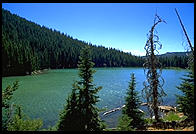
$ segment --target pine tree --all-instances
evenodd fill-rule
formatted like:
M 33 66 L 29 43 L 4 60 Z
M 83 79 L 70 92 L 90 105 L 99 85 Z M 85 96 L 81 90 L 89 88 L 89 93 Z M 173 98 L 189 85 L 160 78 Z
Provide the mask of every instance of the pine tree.
M 90 54 L 90 50 L 89 52 L 90 47 L 86 46 L 81 53 L 81 56 L 78 58 L 80 59 L 78 67 L 79 67 L 79 75 L 81 79 L 82 80 L 78 82 L 79 88 L 80 86 L 79 97 L 79 109 L 81 112 L 81 118 L 84 130 L 101 130 L 101 121 L 99 118 L 98 113 L 98 109 L 95 105 L 98 101 L 99 96 L 96 96 L 97 92 L 103 87 L 94 87 L 93 83 L 92 85 L 93 79 L 93 75 L 91 74 L 95 73 L 95 70 L 92 69 L 94 65 L 95 64 L 91 61 Z
M 187 76 L 187 78 L 182 78 L 183 81 L 182 82 L 177 88 L 182 91 L 183 95 L 177 95 L 177 104 L 179 105 L 178 108 L 179 111 L 184 113 L 184 114 L 189 117 L 187 118 L 190 119 L 192 122 L 194 119 L 194 77 L 193 72 L 189 72 L 189 74 L 185 76 Z
M 60 114 L 60 119 L 58 125 L 58 130 L 61 131 L 77 131 L 81 130 L 81 125 L 79 120 L 80 116 L 79 118 L 78 100 L 78 96 L 76 92 L 77 91 L 76 82 L 73 85 L 72 92 L 71 94 L 66 101 L 67 103 L 65 104 L 67 104 L 64 108 L 64 109 Z
M 87 45 L 81 52 L 81 54 L 79 58 L 79 62 L 78 66 L 79 68 L 79 76 L 81 80 L 76 82 L 73 87 L 72 93 L 68 100 L 67 101 L 67 105 L 61 115 L 58 127 L 59 130 L 70 130 L 91 131 L 98 131 L 103 130 L 104 126 L 98 115 L 99 110 L 95 105 L 98 101 L 99 96 L 98 98 L 97 93 L 102 87 L 94 87 L 96 86 L 92 83 L 93 81 L 93 76 L 92 74 L 96 71 L 92 69 L 94 63 L 91 61 L 89 48 Z M 70 123 L 71 125 L 68 124 Z
M 179 111 L 183 112 L 184 114 L 188 116 L 188 120 L 193 121 L 194 121 L 194 46 L 192 46 L 192 45 L 186 31 L 184 26 L 177 11 L 177 9 L 175 9 L 176 13 L 181 25 L 187 39 L 189 45 L 189 49 L 191 50 L 189 54 L 188 62 L 187 63 L 190 70 L 189 74 L 184 76 L 187 76 L 187 78 L 182 78 L 183 81 L 182 82 L 177 88 L 183 92 L 183 96 L 177 95 L 177 102 Z
M 144 123 L 143 114 L 139 109 L 141 102 L 137 91 L 135 91 L 136 85 L 134 73 L 132 74 L 131 75 L 131 81 L 129 83 L 129 88 L 127 92 L 127 95 L 125 99 L 125 106 L 122 111 L 123 117 L 122 115 L 122 119 L 126 119 L 126 123 L 127 122 L 128 122 L 127 127 L 129 128 L 128 131 L 130 128 L 134 129 L 140 129 L 144 127 Z M 128 121 L 127 120 L 131 119 L 132 120 Z

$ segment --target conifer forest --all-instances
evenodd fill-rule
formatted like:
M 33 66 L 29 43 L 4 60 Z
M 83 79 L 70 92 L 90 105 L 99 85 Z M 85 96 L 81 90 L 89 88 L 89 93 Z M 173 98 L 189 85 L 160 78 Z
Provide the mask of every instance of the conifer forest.
M 181 31 L 186 42 L 186 50 L 180 52 L 175 50 L 162 53 L 169 46 L 164 44 L 164 33 L 158 28 L 170 26 L 171 20 L 160 13 L 160 10 L 153 11 L 150 22 L 147 29 L 144 34 L 148 36 L 145 39 L 146 42 L 139 47 L 145 51 L 145 55 L 139 55 L 114 47 L 108 47 L 101 44 L 96 44 L 73 37 L 67 33 L 40 24 L 20 16 L 2 7 L 2 41 L 1 45 L 2 59 L 2 131 L 194 131 L 194 44 L 190 40 L 189 32 L 182 14 L 178 8 L 173 9 L 172 13 L 175 17 L 175 24 Z M 116 24 L 121 21 L 125 24 L 131 22 L 128 20 L 117 20 Z M 122 31 L 118 30 L 118 36 L 120 40 Z M 138 31 L 130 31 L 136 35 Z M 119 17 L 117 12 L 114 18 Z M 137 25 L 141 25 L 138 20 Z M 66 8 L 72 8 L 73 5 Z M 109 19 L 103 22 L 107 23 Z M 119 15 L 121 11 L 119 7 Z M 166 31 L 171 29 L 163 29 Z M 99 13 L 104 12 L 100 10 Z

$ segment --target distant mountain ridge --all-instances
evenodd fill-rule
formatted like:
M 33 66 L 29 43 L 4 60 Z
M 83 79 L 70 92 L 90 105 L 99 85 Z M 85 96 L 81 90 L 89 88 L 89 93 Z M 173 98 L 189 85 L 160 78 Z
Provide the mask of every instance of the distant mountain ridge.
M 164 54 L 157 55 L 157 56 L 159 60 L 162 65 L 162 67 L 174 67 L 187 68 L 188 66 L 188 53 L 191 53 L 189 52 L 167 52 Z M 145 57 L 147 56 L 142 56 L 143 59 L 147 58 Z
M 174 57 L 175 56 L 180 57 L 184 56 L 187 57 L 190 52 L 166 52 L 166 53 L 158 55 L 155 56 L 162 57 Z M 143 56 L 141 57 L 145 57 L 147 56 Z
M 182 56 L 189 56 L 187 55 L 191 52 L 167 52 L 165 54 L 157 55 L 159 56 L 164 57 L 175 56 L 179 56 L 177 57 Z

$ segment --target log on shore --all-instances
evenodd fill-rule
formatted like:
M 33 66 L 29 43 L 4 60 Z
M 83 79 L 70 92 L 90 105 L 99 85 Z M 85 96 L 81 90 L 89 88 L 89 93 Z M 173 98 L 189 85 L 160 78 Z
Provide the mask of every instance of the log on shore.
M 124 104 L 123 106 L 115 108 L 104 113 L 103 114 L 104 116 L 109 114 L 120 110 L 124 107 L 126 106 Z M 145 112 L 140 109 L 139 110 L 139 111 L 143 113 Z
M 173 111 L 176 112 L 176 107 L 168 106 L 158 106 L 158 108 L 159 108 L 161 112 L 168 113 L 169 111 Z M 104 116 L 109 114 L 120 110 L 124 107 L 126 106 L 124 104 L 123 106 L 115 108 L 104 113 L 103 114 Z M 145 103 L 142 103 L 141 106 L 146 106 L 149 104 Z M 139 110 L 139 111 L 143 113 L 145 112 L 140 109 Z
M 123 105 L 123 106 L 115 108 L 104 113 L 103 114 L 104 116 L 108 114 L 113 113 L 113 112 L 121 110 L 124 106 L 125 108 L 125 105 Z

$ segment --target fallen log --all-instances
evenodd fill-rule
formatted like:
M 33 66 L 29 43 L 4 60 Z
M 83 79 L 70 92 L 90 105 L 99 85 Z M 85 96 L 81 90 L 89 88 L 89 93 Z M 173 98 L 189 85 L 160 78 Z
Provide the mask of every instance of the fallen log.
M 123 106 L 115 108 L 104 113 L 103 114 L 104 116 L 111 113 L 121 110 L 124 106 L 125 108 L 125 105 L 123 105 Z M 140 109 L 139 110 L 139 111 L 143 113 L 145 112 Z
M 176 111 L 176 107 L 168 106 L 158 106 L 159 110 L 162 112 L 167 113 L 171 111 L 177 112 Z M 120 110 L 124 107 L 126 106 L 124 105 L 120 107 L 118 107 L 103 113 L 104 116 L 109 114 Z M 146 106 L 149 104 L 145 103 L 141 103 L 141 106 Z M 140 109 L 139 110 L 139 111 L 143 113 L 145 112 Z
M 123 105 L 123 106 L 115 108 L 104 113 L 103 114 L 104 116 L 108 114 L 113 113 L 113 112 L 121 110 L 124 106 L 125 108 L 125 105 Z

